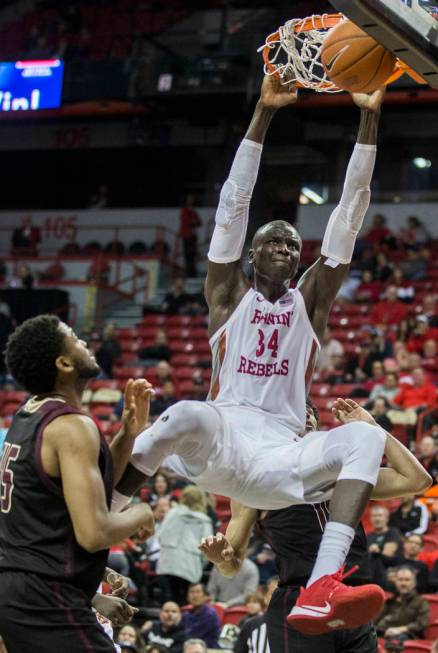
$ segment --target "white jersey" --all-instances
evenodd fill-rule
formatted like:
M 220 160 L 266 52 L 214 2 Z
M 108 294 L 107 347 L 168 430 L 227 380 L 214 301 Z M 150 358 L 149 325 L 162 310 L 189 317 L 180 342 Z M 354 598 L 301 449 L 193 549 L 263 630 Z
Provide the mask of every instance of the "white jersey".
M 273 304 L 259 292 L 251 288 L 247 292 L 229 319 L 210 339 L 213 361 L 212 382 L 208 400 L 218 406 L 244 406 L 268 413 L 298 434 L 304 432 L 306 417 L 306 397 L 311 381 L 315 362 L 320 346 L 308 316 L 302 294 L 298 289 L 290 290 Z

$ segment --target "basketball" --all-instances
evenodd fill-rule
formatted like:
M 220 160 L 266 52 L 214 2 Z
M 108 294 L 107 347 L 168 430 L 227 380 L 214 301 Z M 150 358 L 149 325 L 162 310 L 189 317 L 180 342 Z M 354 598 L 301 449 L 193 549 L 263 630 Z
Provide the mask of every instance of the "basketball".
M 352 92 L 372 92 L 384 84 L 393 71 L 396 59 L 392 53 L 352 22 L 348 20 L 340 23 L 329 31 L 323 43 L 321 54 L 321 60 L 324 68 L 331 81 L 340 88 Z

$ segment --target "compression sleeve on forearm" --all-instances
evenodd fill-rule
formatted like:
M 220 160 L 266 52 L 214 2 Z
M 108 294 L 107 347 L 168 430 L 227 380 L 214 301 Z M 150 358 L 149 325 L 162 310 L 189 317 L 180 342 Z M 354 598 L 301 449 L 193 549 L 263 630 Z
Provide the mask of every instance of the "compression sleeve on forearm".
M 331 214 L 325 233 L 321 249 L 321 253 L 329 259 L 326 263 L 335 267 L 338 263 L 347 264 L 351 262 L 356 239 L 370 202 L 370 185 L 376 157 L 376 146 L 356 143 L 347 170 L 342 196 L 338 205 Z
M 229 176 L 222 188 L 215 218 L 215 226 L 208 255 L 209 261 L 222 264 L 229 263 L 240 259 L 245 241 L 248 222 L 249 207 L 258 173 L 262 149 L 262 144 L 245 138 L 241 143 L 236 153 Z

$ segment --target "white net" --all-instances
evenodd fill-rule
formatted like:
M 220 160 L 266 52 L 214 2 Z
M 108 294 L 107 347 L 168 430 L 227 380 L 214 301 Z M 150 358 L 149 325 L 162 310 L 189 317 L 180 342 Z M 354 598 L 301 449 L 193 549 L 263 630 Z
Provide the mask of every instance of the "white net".
M 324 27 L 326 15 L 315 15 L 306 20 L 307 24 L 305 30 L 302 29 L 303 19 L 293 19 L 286 22 L 284 26 L 280 27 L 276 37 L 272 35 L 268 37 L 264 45 L 260 47 L 258 51 L 269 49 L 268 56 L 264 66 L 265 74 L 271 75 L 276 74 L 283 84 L 298 83 L 303 87 L 312 89 L 318 92 L 329 92 L 333 93 L 341 91 L 326 75 L 320 59 L 322 45 L 327 34 L 328 28 Z

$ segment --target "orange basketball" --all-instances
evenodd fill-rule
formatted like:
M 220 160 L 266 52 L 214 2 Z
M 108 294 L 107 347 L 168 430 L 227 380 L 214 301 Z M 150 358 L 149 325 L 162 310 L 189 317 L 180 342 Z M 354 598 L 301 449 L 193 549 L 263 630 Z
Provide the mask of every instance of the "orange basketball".
M 393 71 L 396 60 L 394 55 L 351 21 L 347 20 L 330 29 L 323 43 L 321 54 L 321 60 L 324 68 L 331 81 L 335 83 L 339 88 L 352 92 L 371 92 L 383 85 Z

